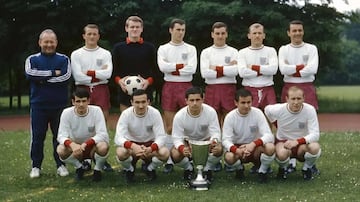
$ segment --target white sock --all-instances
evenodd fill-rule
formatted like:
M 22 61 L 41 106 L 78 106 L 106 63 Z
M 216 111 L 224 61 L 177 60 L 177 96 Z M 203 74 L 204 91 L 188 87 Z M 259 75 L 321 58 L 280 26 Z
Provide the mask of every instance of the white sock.
M 73 166 L 77 169 L 81 167 L 82 167 L 82 163 L 76 158 L 72 155 L 70 155 L 67 159 L 61 160 L 65 163 L 75 165 Z
M 154 156 L 153 158 L 152 156 L 152 160 L 151 162 L 148 166 L 147 168 L 149 172 L 150 171 L 151 171 L 155 169 L 159 166 L 163 164 L 163 162 L 161 160 Z
M 221 156 L 217 157 L 212 154 L 209 154 L 205 167 L 204 166 L 204 171 L 213 170 L 214 170 L 215 167 L 217 163 L 219 163 L 222 157 Z
M 108 156 L 109 155 L 103 156 L 98 155 L 100 154 L 95 153 L 94 155 L 95 163 L 94 170 L 98 170 L 99 171 L 103 170 L 103 167 L 105 163 Z
M 188 158 L 189 157 L 185 157 L 178 163 L 177 164 L 178 166 L 183 168 L 184 170 L 188 170 L 192 171 L 193 169 L 193 167 L 190 162 Z
M 321 153 L 321 148 L 318 153 L 314 155 L 308 152 L 305 152 L 304 157 L 305 161 L 303 166 L 303 170 L 307 170 L 308 168 L 312 168 L 315 163 L 316 160 L 320 157 Z
M 261 164 L 259 169 L 259 173 L 267 173 L 267 170 L 272 162 L 275 158 L 275 154 L 274 154 L 271 156 L 265 155 L 267 154 L 262 153 L 260 156 L 260 158 Z
M 130 157 L 126 159 L 123 161 L 119 160 L 117 156 L 117 159 L 120 164 L 121 164 L 125 171 L 129 171 L 133 172 L 134 170 L 134 168 L 131 163 L 132 163 L 133 158 L 131 155 Z
M 235 170 L 237 170 L 244 169 L 244 168 L 240 160 L 237 160 L 234 164 L 230 165 L 228 163 L 227 164 L 225 160 L 225 163 L 226 165 L 231 168 L 235 168 Z
M 297 159 L 295 158 L 290 158 L 289 164 L 293 166 L 292 167 L 296 168 L 294 167 L 296 167 Z
M 280 168 L 286 168 L 287 167 L 289 163 L 290 157 L 289 157 L 283 161 L 281 161 L 277 158 L 275 158 L 275 159 L 279 165 Z

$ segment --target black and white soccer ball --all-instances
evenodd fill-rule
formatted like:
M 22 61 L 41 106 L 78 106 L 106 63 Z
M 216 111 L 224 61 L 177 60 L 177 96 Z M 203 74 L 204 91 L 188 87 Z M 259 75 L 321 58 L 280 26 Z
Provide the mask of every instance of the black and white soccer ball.
M 142 79 L 140 77 L 136 76 L 128 76 L 130 77 L 126 78 L 124 82 L 125 82 L 125 87 L 127 91 L 128 95 L 132 95 L 135 90 L 140 89 L 141 89 Z

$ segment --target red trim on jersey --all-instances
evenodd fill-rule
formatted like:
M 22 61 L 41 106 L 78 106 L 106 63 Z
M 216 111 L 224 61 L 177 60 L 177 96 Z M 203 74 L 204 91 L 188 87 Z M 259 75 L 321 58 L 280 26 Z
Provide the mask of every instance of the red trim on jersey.
M 180 145 L 178 148 L 178 150 L 182 153 L 183 153 L 185 146 L 186 145 Z
M 96 72 L 94 71 L 96 70 L 88 70 L 86 74 L 87 74 L 87 76 L 95 77 Z
M 121 77 L 117 76 L 114 78 L 116 84 L 119 85 L 119 81 L 121 80 Z
M 68 139 L 64 141 L 64 145 L 67 147 L 70 147 L 70 144 L 73 142 L 69 139 Z
M 135 42 L 131 41 L 129 37 L 127 37 L 126 40 L 126 44 L 135 43 L 143 44 L 144 42 L 143 38 L 141 36 L 139 40 L 140 41 L 138 41 Z
M 89 139 L 85 142 L 87 145 L 86 147 L 91 147 L 95 145 L 95 140 L 91 138 Z
M 297 141 L 299 145 L 304 144 L 306 144 L 306 141 L 304 137 L 297 139 Z
M 230 152 L 234 153 L 235 155 L 237 148 L 238 147 L 234 145 L 230 147 Z
M 257 76 L 263 75 L 260 73 L 260 66 L 258 65 L 253 65 L 252 64 L 251 69 L 257 72 Z
M 133 143 L 130 141 L 125 141 L 124 146 L 126 149 L 130 149 Z
M 151 77 L 148 77 L 147 80 L 149 83 L 149 85 L 152 85 L 154 81 L 155 80 Z
M 184 68 L 184 64 L 176 64 L 176 70 L 178 70 Z
M 217 77 L 216 75 L 217 78 L 224 76 L 223 70 L 223 66 L 216 66 Z
M 151 147 L 152 151 L 157 151 L 159 149 L 157 144 L 156 143 L 152 143 L 150 147 Z
M 256 147 L 264 145 L 263 144 L 263 142 L 260 138 L 258 139 L 252 142 L 254 142 L 256 146 Z
M 175 76 L 179 76 L 180 74 L 181 73 L 177 70 L 170 73 Z

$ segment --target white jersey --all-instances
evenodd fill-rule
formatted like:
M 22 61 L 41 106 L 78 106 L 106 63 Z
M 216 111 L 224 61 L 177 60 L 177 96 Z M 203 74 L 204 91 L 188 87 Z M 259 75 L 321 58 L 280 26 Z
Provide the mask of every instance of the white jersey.
M 279 67 L 280 71 L 284 76 L 284 82 L 293 83 L 303 83 L 312 82 L 315 80 L 315 76 L 318 70 L 319 57 L 318 56 L 318 51 L 315 45 L 307 43 L 302 43 L 301 45 L 297 46 L 290 44 L 285 45 L 280 47 L 279 52 Z M 303 64 L 304 68 L 300 71 L 301 77 L 296 77 L 292 76 L 296 71 L 296 65 L 300 65 Z
M 239 57 L 238 62 L 239 74 L 242 79 L 242 85 L 252 87 L 263 87 L 270 86 L 274 85 L 273 76 L 277 73 L 278 65 L 278 60 L 276 51 L 273 47 L 263 46 L 260 48 L 253 48 L 250 46 L 245 48 L 244 48 L 239 51 Z M 252 64 L 253 65 L 260 66 L 259 72 L 263 75 L 258 75 L 257 71 L 251 69 Z
M 277 122 L 277 127 L 276 138 L 280 140 L 296 140 L 300 138 L 304 137 L 307 143 L 318 142 L 320 134 L 319 133 L 319 125 L 317 115 L 315 108 L 311 105 L 304 103 L 301 111 L 297 112 L 291 112 L 288 107 L 288 103 L 282 103 L 280 104 L 269 105 L 265 107 L 265 113 L 268 118 L 270 122 Z
M 205 84 L 227 84 L 231 83 L 236 84 L 236 77 L 238 73 L 238 65 L 230 65 L 230 62 L 234 60 L 237 61 L 238 57 L 238 51 L 234 48 L 227 45 L 221 47 L 217 47 L 214 45 L 205 49 L 201 52 L 200 59 L 200 71 L 201 75 L 205 80 Z M 217 78 L 217 71 L 210 69 L 210 65 L 219 66 L 223 66 L 223 72 L 224 76 Z
M 274 143 L 274 135 L 273 135 L 266 119 L 263 113 L 260 109 L 251 106 L 251 109 L 247 115 L 242 115 L 237 108 L 229 112 L 226 116 L 224 120 L 222 139 L 222 143 L 224 147 L 228 152 L 230 149 L 234 144 L 247 144 L 259 138 L 262 140 L 263 144 L 270 143 Z
M 82 144 L 91 138 L 95 141 L 95 143 L 101 142 L 105 142 L 109 143 L 109 136 L 107 130 L 104 116 L 102 111 L 100 107 L 92 105 L 88 105 L 88 113 L 83 116 L 78 115 L 75 111 L 75 107 L 74 106 L 64 109 L 61 115 L 57 139 L 60 144 L 64 144 L 65 140 L 70 140 L 78 144 Z
M 81 85 L 94 86 L 100 84 L 104 84 L 108 83 L 108 80 L 111 76 L 113 69 L 111 53 L 107 50 L 100 47 L 94 49 L 90 49 L 83 47 L 72 52 L 71 56 L 71 60 L 72 74 L 74 78 L 76 85 Z M 86 72 L 89 70 L 95 70 L 95 77 L 101 81 L 91 83 L 92 77 L 87 75 Z M 104 65 L 107 67 L 103 69 Z
M 210 140 L 208 139 L 215 140 L 213 139 L 221 140 L 221 133 L 216 111 L 210 106 L 206 104 L 202 104 L 202 109 L 199 115 L 195 116 L 191 115 L 188 111 L 188 106 L 184 107 L 177 112 L 175 116 L 173 121 L 172 136 L 175 148 L 177 148 L 177 150 L 180 145 L 184 145 L 184 137 L 188 137 L 190 141 L 191 140 Z
M 148 106 L 147 112 L 142 116 L 137 115 L 134 110 L 133 105 L 122 112 L 117 123 L 115 135 L 115 139 L 114 140 L 116 145 L 124 147 L 124 143 L 127 141 L 142 143 L 146 142 L 153 141 L 160 147 L 164 145 L 166 137 L 162 118 L 160 112 L 155 108 L 151 106 Z
M 191 82 L 193 78 L 193 74 L 196 72 L 197 62 L 197 52 L 195 46 L 189 44 L 184 42 L 180 44 L 176 44 L 171 42 L 160 46 L 157 53 L 157 58 L 158 64 L 160 71 L 164 73 L 164 80 L 174 82 Z M 172 72 L 176 71 L 176 64 L 184 64 L 183 68 L 178 70 L 180 75 L 176 76 L 171 74 Z

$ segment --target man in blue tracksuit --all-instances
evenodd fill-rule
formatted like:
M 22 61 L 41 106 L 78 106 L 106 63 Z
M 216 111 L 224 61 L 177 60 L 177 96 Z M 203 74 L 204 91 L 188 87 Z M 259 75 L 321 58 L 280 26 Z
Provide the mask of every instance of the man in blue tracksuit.
M 57 139 L 59 121 L 62 111 L 67 104 L 68 96 L 68 85 L 71 74 L 70 62 L 67 56 L 56 52 L 57 43 L 57 37 L 53 30 L 47 29 L 40 34 L 38 42 L 42 52 L 31 55 L 26 59 L 25 66 L 25 73 L 27 78 L 30 82 L 30 107 L 31 129 L 31 141 L 30 152 L 32 163 L 32 169 L 30 173 L 30 178 L 35 178 L 40 177 L 41 166 L 44 156 L 43 149 L 47 130 L 49 124 L 53 135 L 53 153 L 57 167 L 57 174 L 61 176 L 67 176 L 68 172 L 66 168 L 58 157 L 56 150 L 58 144 Z

